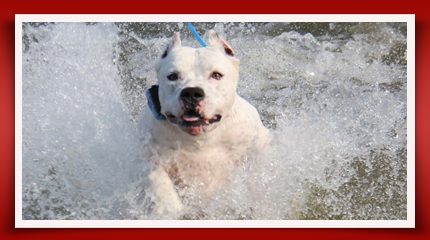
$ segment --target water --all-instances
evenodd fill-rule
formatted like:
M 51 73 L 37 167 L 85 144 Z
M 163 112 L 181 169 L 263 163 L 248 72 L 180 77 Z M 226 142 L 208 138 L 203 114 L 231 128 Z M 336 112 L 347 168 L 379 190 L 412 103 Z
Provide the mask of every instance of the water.
M 230 183 L 208 203 L 200 203 L 197 195 L 185 192 L 186 211 L 180 219 L 406 219 L 406 26 L 402 23 L 206 23 L 196 25 L 198 30 L 213 28 L 228 39 L 241 61 L 240 95 L 257 107 L 265 124 L 272 132 L 274 139 L 267 152 L 243 165 L 232 174 Z M 161 54 L 174 31 L 181 31 L 184 45 L 198 47 L 197 43 L 186 30 L 183 23 L 156 24 L 130 23 L 51 23 L 47 24 L 23 24 L 23 219 L 152 219 L 150 193 L 146 186 L 146 175 L 148 171 L 147 155 L 142 148 L 145 138 L 137 134 L 137 117 L 146 103 L 142 92 L 156 81 L 153 62 Z

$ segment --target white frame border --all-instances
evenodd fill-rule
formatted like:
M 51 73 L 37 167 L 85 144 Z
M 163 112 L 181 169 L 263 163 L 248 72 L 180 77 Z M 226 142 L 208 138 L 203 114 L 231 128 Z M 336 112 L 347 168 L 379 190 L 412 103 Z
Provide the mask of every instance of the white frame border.
M 16 14 L 15 18 L 15 228 L 22 228 L 415 228 L 415 223 L 415 14 L 409 14 L 146 14 L 142 15 L 134 14 Z M 22 22 L 29 22 L 222 22 L 228 22 L 407 22 L 407 152 L 407 220 L 402 220 L 22 220 L 22 213 Z

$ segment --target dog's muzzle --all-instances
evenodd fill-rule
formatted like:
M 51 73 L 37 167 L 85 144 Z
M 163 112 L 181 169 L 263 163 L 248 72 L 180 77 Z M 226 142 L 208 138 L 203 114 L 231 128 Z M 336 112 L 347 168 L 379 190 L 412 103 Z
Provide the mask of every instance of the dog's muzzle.
M 222 117 L 219 113 L 209 118 L 200 113 L 199 112 L 201 103 L 205 96 L 204 91 L 200 88 L 187 88 L 183 89 L 180 95 L 180 98 L 183 103 L 184 110 L 182 115 L 176 116 L 168 112 L 164 115 L 160 112 L 161 108 L 158 96 L 158 86 L 154 84 L 151 88 L 146 91 L 146 95 L 149 107 L 154 116 L 158 120 L 167 120 L 172 123 L 177 125 L 184 131 L 194 136 L 199 135 L 205 131 L 210 125 L 216 123 L 220 121 Z

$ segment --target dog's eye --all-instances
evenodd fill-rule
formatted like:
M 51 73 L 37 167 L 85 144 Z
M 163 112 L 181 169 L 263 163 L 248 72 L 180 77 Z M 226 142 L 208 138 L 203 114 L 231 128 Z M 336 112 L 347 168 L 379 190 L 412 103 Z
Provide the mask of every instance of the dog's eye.
M 179 76 L 178 73 L 175 72 L 170 74 L 166 77 L 171 81 L 175 81 L 178 80 Z
M 220 73 L 216 71 L 215 71 L 213 72 L 212 72 L 210 77 L 214 79 L 219 80 L 223 77 L 223 74 Z

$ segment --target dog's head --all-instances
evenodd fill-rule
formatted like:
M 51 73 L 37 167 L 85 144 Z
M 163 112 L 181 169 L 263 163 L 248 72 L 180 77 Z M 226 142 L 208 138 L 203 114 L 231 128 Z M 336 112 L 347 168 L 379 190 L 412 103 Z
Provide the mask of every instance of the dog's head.
M 221 38 L 213 30 L 209 34 L 209 45 L 205 48 L 200 48 L 182 47 L 179 33 L 175 33 L 169 45 L 162 55 L 156 66 L 159 87 L 158 94 L 160 108 L 160 113 L 166 117 L 169 122 L 176 125 L 182 130 L 191 135 L 196 136 L 212 130 L 217 127 L 230 112 L 236 97 L 236 91 L 239 74 L 239 60 L 235 58 L 232 48 Z

